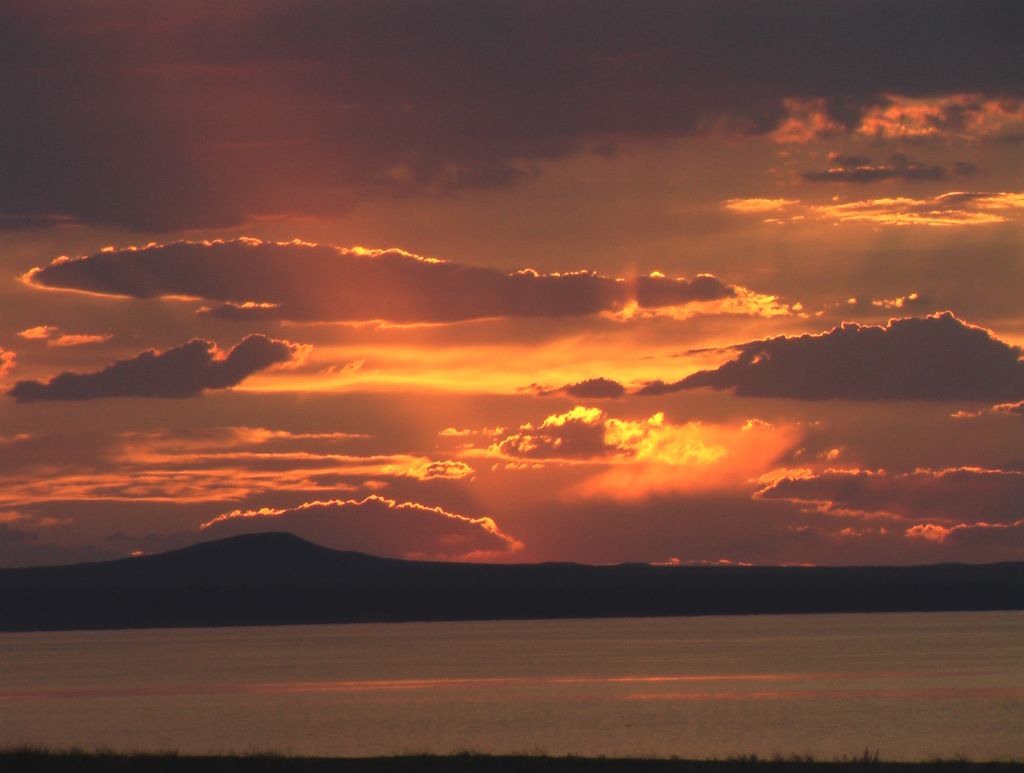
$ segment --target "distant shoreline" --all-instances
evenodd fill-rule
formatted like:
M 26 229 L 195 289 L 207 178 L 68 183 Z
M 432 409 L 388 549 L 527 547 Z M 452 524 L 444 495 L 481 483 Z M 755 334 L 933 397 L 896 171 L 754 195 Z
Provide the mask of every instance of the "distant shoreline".
M 1024 610 L 1024 562 L 981 565 L 952 564 L 890 567 L 703 567 L 630 564 L 599 566 L 560 563 L 506 565 L 407 561 L 327 549 L 285 533 L 265 533 L 212 541 L 161 554 L 101 563 L 0 570 L 0 631 L 87 630 L 354 623 L 678 617 L 733 615 L 970 611 Z
M 42 771 L 61 773 L 98 773 L 102 771 L 217 773 L 279 773 L 297 771 L 301 773 L 507 773 L 514 771 L 549 773 L 740 773 L 744 771 L 798 771 L 802 773 L 844 773 L 862 771 L 874 773 L 925 773 L 929 771 L 1007 773 L 1024 770 L 1024 762 L 980 762 L 961 759 L 944 759 L 914 762 L 883 761 L 870 752 L 850 759 L 820 760 L 801 756 L 762 758 L 752 755 L 723 759 L 640 758 L 530 755 L 492 755 L 472 753 L 445 755 L 405 755 L 351 758 L 345 757 L 307 757 L 261 753 L 249 755 L 181 755 L 174 753 L 133 753 L 70 751 L 13 748 L 0 751 L 0 769 L 11 772 Z

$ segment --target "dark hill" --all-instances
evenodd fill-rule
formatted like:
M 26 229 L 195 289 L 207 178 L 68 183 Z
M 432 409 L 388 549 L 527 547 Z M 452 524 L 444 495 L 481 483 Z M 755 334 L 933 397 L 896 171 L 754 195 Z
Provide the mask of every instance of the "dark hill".
M 676 567 L 641 565 L 594 566 L 574 564 L 491 565 L 405 561 L 327 549 L 286 533 L 264 533 L 207 542 L 163 554 L 81 565 L 0 570 L 0 630 L 253 625 L 374 621 L 788 613 L 1024 609 L 1024 562 L 982 565 L 949 564 L 909 567 Z

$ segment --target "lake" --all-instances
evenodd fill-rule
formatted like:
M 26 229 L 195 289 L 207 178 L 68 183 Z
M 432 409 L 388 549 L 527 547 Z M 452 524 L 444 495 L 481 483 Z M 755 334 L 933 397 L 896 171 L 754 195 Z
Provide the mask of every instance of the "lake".
M 271 751 L 323 755 L 375 755 L 405 752 L 544 752 L 555 754 L 720 757 L 741 754 L 808 754 L 829 758 L 877 751 L 885 759 L 923 759 L 963 755 L 975 760 L 1024 759 L 1024 612 L 975 612 L 378 624 L 0 634 L 0 745 L 30 744 L 192 752 Z

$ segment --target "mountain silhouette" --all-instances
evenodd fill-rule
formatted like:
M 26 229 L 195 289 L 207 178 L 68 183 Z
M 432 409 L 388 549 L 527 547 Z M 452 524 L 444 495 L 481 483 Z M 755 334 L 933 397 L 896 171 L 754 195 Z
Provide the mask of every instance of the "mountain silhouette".
M 663 616 L 688 615 L 1024 609 L 1024 562 L 978 565 L 953 564 L 901 567 L 777 567 L 612 565 L 602 566 L 562 563 L 503 565 L 408 561 L 324 548 L 287 533 L 260 533 L 206 542 L 161 554 L 85 564 L 0 570 L 0 631 L 331 623 L 385 621 Z

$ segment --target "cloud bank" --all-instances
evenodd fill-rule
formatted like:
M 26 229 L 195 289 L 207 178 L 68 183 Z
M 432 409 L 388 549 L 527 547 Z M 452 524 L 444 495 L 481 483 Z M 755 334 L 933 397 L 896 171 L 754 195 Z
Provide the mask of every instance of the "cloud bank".
M 784 336 L 737 345 L 738 356 L 716 369 L 700 371 L 673 383 L 653 382 L 640 389 L 640 394 L 655 395 L 695 388 L 734 389 L 738 396 L 793 398 L 803 400 L 843 399 L 866 400 L 951 400 L 1010 401 L 1024 397 L 1024 351 L 996 338 L 990 331 L 967 323 L 946 312 L 922 318 L 893 319 L 885 327 L 845 323 L 822 335 Z
M 839 514 L 857 513 L 872 516 L 939 520 L 947 524 L 966 521 L 1011 524 L 1024 518 L 1024 471 L 975 468 L 951 468 L 940 470 L 918 470 L 908 473 L 860 470 L 827 470 L 819 474 L 805 473 L 780 477 L 759 491 L 757 497 L 763 499 L 776 499 L 814 504 L 824 512 Z
M 340 321 L 449 322 L 492 317 L 571 317 L 616 311 L 635 305 L 643 309 L 670 307 L 736 298 L 741 290 L 706 274 L 689 279 L 653 275 L 621 280 L 586 271 L 547 275 L 528 269 L 510 273 L 419 256 L 397 249 L 383 250 L 351 249 L 300 242 L 265 242 L 251 238 L 228 241 L 182 242 L 131 249 L 105 251 L 76 259 L 61 258 L 25 274 L 24 282 L 42 288 L 76 290 L 115 296 L 150 298 L 170 295 L 200 298 L 216 305 L 205 313 L 229 319 L 283 319 L 299 321 Z
M 945 180 L 951 177 L 968 177 L 977 173 L 977 168 L 968 162 L 958 162 L 949 167 L 924 163 L 913 160 L 906 153 L 894 153 L 884 163 L 873 163 L 869 157 L 834 154 L 830 156 L 830 167 L 823 171 L 806 172 L 801 175 L 803 179 L 810 182 L 831 182 L 864 184 L 888 180 L 897 180 L 909 182 Z
M 182 345 L 162 352 L 149 350 L 131 359 L 119 361 L 99 371 L 91 373 L 64 372 L 45 382 L 28 380 L 18 382 L 6 393 L 20 402 L 83 400 L 111 397 L 157 397 L 172 398 L 193 397 L 206 390 L 228 388 L 236 385 L 254 373 L 274 365 L 291 361 L 300 349 L 297 345 L 257 334 L 248 336 L 224 355 L 219 352 L 214 342 L 195 338 Z

